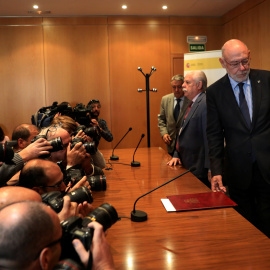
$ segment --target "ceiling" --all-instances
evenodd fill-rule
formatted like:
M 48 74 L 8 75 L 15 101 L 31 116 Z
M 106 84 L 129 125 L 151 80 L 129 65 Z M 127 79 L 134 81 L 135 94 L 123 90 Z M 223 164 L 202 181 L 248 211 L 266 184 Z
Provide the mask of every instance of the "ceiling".
M 83 16 L 211 16 L 218 17 L 223 15 L 246 0 L 0 0 L 0 16 Z M 39 6 L 38 11 L 50 11 L 50 13 L 38 15 L 33 8 L 34 3 Z M 128 6 L 125 11 L 120 7 L 124 4 Z M 162 9 L 163 4 L 168 6 L 167 10 Z M 36 13 L 30 13 L 27 11 L 33 11 Z

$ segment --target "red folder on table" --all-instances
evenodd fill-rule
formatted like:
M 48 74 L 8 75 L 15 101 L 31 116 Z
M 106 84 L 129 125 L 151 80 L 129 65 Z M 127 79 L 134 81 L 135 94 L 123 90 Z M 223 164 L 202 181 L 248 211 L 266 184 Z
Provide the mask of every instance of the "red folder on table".
M 177 195 L 167 196 L 167 197 L 177 212 L 178 211 L 186 211 L 191 210 L 208 209 L 215 208 L 230 207 L 238 205 L 222 192 L 208 192 L 206 193 L 189 194 L 181 195 Z

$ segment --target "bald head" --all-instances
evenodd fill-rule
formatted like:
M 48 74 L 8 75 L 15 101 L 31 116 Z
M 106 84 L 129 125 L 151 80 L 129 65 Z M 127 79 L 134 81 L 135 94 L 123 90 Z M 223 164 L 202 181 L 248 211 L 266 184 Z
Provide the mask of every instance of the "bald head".
M 57 214 L 47 206 L 39 202 L 24 201 L 12 204 L 5 207 L 0 210 L 0 266 L 7 266 L 11 269 L 20 269 L 29 264 L 39 263 L 38 257 L 42 256 L 42 251 L 52 242 L 61 238 L 62 232 L 59 220 Z M 60 251 L 56 255 L 59 260 Z M 11 266 L 13 265 L 19 265 L 19 267 Z M 39 269 L 33 267 L 30 269 Z M 61 247 L 59 247 L 59 248 L 61 252 Z
M 242 41 L 235 39 L 231 39 L 224 44 L 222 48 L 222 58 L 219 59 L 221 64 L 226 70 L 228 74 L 231 78 L 237 82 L 241 82 L 245 81 L 248 77 L 250 69 L 250 52 L 247 47 Z
M 56 190 L 60 191 L 64 191 L 66 187 L 63 181 L 63 174 L 59 166 L 55 163 L 51 161 L 47 160 L 37 159 L 33 159 L 26 163 L 22 170 L 20 174 L 19 181 L 20 186 L 36 190 L 40 194 L 51 191 Z M 53 186 L 57 186 L 56 189 L 53 189 Z
M 63 150 L 52 152 L 50 157 L 49 159 L 54 162 L 62 161 L 66 161 L 66 154 L 68 145 L 71 141 L 71 137 L 67 130 L 64 129 L 59 126 L 51 126 L 47 128 L 42 130 L 40 134 L 42 135 L 46 135 L 48 140 L 50 140 L 54 139 L 58 137 L 61 137 L 62 142 L 63 146 Z
M 229 57 L 240 54 L 241 53 L 249 52 L 249 51 L 246 45 L 241 41 L 237 39 L 232 39 L 228 41 L 222 46 L 222 56 L 225 57 Z
M 15 186 L 6 186 L 8 187 L 4 187 L 0 188 L 0 209 L 6 206 L 6 205 L 21 201 L 35 201 L 40 202 L 42 201 L 41 197 L 38 193 L 33 190 L 27 188 Z
M 21 124 L 14 129 L 12 135 L 12 140 L 16 140 L 17 142 L 17 146 L 14 147 L 14 150 L 17 151 L 26 147 L 30 144 L 32 139 L 37 135 L 39 134 L 39 129 L 35 125 L 27 124 Z

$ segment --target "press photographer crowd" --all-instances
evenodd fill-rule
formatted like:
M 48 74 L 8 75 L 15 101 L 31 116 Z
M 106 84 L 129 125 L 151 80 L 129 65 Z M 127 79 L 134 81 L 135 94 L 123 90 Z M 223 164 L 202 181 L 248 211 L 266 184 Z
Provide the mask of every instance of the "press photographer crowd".
M 31 118 L 31 124 L 23 123 L 13 129 L 11 141 L 0 126 L 0 269 L 115 269 L 109 244 L 105 236 L 105 231 L 113 225 L 118 219 L 117 211 L 111 204 L 105 203 L 94 209 L 92 205 L 95 192 L 107 190 L 106 175 L 102 172 L 106 164 L 103 156 L 98 147 L 101 137 L 109 142 L 114 140 L 105 120 L 99 118 L 101 105 L 98 99 L 90 100 L 86 107 L 81 102 L 73 108 L 68 102 L 54 103 L 50 106 L 41 108 Z

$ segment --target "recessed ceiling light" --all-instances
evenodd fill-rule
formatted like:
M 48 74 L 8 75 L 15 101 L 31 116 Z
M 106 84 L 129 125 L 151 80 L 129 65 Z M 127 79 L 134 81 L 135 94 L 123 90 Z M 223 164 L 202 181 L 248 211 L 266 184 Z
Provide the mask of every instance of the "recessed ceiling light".
M 165 5 L 161 7 L 163 8 L 161 9 L 166 10 L 167 8 L 167 6 Z
M 38 9 L 39 8 L 38 5 L 33 5 L 34 10 L 35 9 Z
M 122 5 L 122 9 L 127 9 L 127 5 Z

